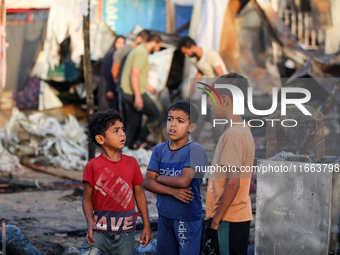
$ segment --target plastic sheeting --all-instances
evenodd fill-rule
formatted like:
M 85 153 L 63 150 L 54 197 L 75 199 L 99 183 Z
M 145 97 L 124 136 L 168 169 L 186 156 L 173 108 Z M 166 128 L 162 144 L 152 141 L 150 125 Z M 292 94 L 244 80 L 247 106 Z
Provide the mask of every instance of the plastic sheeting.
M 39 9 L 50 8 L 52 3 L 55 0 L 28 0 L 30 1 L 24 0 L 6 0 L 6 8 L 9 9 L 32 9 L 30 8 Z
M 143 148 L 139 148 L 136 150 L 131 150 L 127 148 L 129 147 L 124 147 L 122 151 L 122 153 L 129 156 L 133 156 L 137 161 L 141 169 L 143 175 L 145 176 L 147 169 L 148 164 L 150 160 L 152 153 L 152 151 L 150 150 L 146 150 Z
M 158 93 L 155 95 L 149 94 L 150 98 L 155 102 L 159 110 L 162 112 L 166 111 L 169 106 L 170 106 L 171 102 L 170 96 L 167 87 L 166 87 L 173 58 L 175 47 L 171 47 L 169 48 L 149 55 L 149 63 L 150 67 L 148 79 L 148 84 L 157 89 Z
M 17 89 L 22 90 L 29 76 L 30 71 L 37 57 L 42 45 L 43 41 L 43 35 L 46 28 L 46 20 L 34 20 L 34 22 L 18 24 L 7 24 L 6 27 L 7 32 L 6 37 L 7 42 L 9 43 L 9 47 L 7 49 L 7 55 L 6 59 L 7 65 L 7 70 L 6 89 L 10 90 Z
M 24 169 L 20 163 L 18 157 L 14 155 L 13 155 L 7 150 L 3 147 L 1 143 L 0 144 L 0 171 L 4 172 L 8 172 L 13 174 L 15 175 L 19 175 L 23 173 L 24 173 L 25 170 Z
M 340 8 L 340 1 L 338 0 L 331 0 L 331 14 L 332 22 L 333 26 L 326 29 L 325 53 L 325 54 L 329 54 L 334 53 L 338 51 L 340 47 L 340 32 L 339 28 L 340 24 L 340 14 L 339 16 Z
M 226 10 L 229 0 L 221 0 L 223 1 L 214 0 L 212 1 L 204 0 L 202 1 L 195 1 L 194 3 L 191 21 L 190 25 L 189 36 L 195 40 L 198 46 L 208 49 L 213 49 L 219 52 L 220 48 L 221 32 L 223 28 L 223 23 Z M 183 79 L 183 83 L 181 93 L 183 98 L 189 98 L 190 78 L 195 77 L 197 70 L 190 62 L 189 58 L 185 58 L 185 63 Z
M 13 108 L 12 115 L 10 119 L 0 132 L 0 138 L 3 145 L 13 154 L 19 153 L 24 156 L 37 156 L 31 159 L 30 163 L 42 163 L 56 167 L 60 167 L 69 170 L 83 170 L 86 163 L 87 151 L 85 148 L 86 140 L 86 136 L 84 130 L 79 124 L 74 116 L 69 115 L 64 124 L 60 124 L 54 117 L 46 117 L 42 112 L 35 113 L 27 117 L 21 112 L 17 108 Z
M 95 25 L 91 25 L 90 38 L 91 56 L 91 60 L 97 61 L 98 60 L 104 57 L 107 52 L 113 44 L 114 40 L 115 40 L 114 33 L 106 23 L 102 22 Z
M 206 0 L 208 1 L 203 1 L 202 9 L 201 10 L 201 14 L 199 17 L 195 16 L 195 20 L 199 19 L 199 26 L 197 31 L 195 32 L 198 33 L 195 37 L 197 45 L 201 46 L 201 47 L 209 49 L 213 49 L 219 52 L 220 45 L 220 41 L 222 28 L 226 10 L 229 0 L 214 0 L 210 1 Z M 194 32 L 190 29 L 190 36 Z
M 83 26 L 83 15 L 88 13 L 83 13 L 87 8 L 87 1 L 81 0 L 55 0 L 52 4 L 50 11 L 47 28 L 46 37 L 44 44 L 44 48 L 46 59 L 46 63 L 49 63 L 54 70 L 54 66 L 59 65 L 58 49 L 58 45 L 65 39 L 67 34 L 69 34 L 71 38 L 71 43 L 70 47 L 72 52 L 71 57 L 72 61 L 78 65 L 80 65 L 81 57 L 84 53 L 83 32 L 82 28 Z

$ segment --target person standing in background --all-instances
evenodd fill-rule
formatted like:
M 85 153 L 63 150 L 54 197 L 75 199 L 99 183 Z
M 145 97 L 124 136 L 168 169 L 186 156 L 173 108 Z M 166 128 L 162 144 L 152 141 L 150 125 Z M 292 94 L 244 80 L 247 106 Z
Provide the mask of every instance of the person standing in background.
M 113 55 L 115 51 L 121 48 L 125 45 L 125 36 L 118 35 L 115 39 L 113 44 L 105 55 L 102 61 L 100 79 L 97 96 L 98 104 L 98 110 L 106 110 L 114 108 L 114 109 L 118 110 L 118 104 L 119 106 L 118 97 L 117 85 L 115 82 L 111 74 L 111 68 L 113 60 Z
M 198 79 L 204 76 L 207 78 L 215 78 L 222 75 L 227 73 L 227 70 L 223 61 L 219 54 L 215 50 L 209 49 L 204 49 L 196 45 L 196 42 L 191 38 L 187 36 L 180 39 L 178 45 L 178 49 L 183 53 L 185 57 L 190 57 L 191 62 L 198 70 L 195 77 Z
M 192 64 L 197 68 L 197 72 L 194 78 L 196 79 L 194 83 L 190 87 L 190 92 L 192 103 L 198 108 L 197 97 L 201 96 L 201 91 L 195 90 L 197 81 L 205 76 L 207 78 L 213 79 L 227 73 L 227 70 L 223 61 L 218 52 L 214 50 L 210 49 L 206 49 L 199 47 L 193 39 L 188 36 L 181 38 L 178 44 L 178 49 L 183 53 L 185 57 L 189 57 Z M 199 136 L 205 121 L 212 116 L 208 113 L 205 118 L 202 116 L 197 124 L 197 129 L 192 138 L 195 142 Z M 217 141 L 219 136 L 218 132 L 213 134 L 215 142 Z
M 149 62 L 148 60 L 149 54 L 161 50 L 162 41 L 159 35 L 153 34 L 148 38 L 146 42 L 139 45 L 130 52 L 124 65 L 121 78 L 121 85 L 123 101 L 126 112 L 127 125 L 126 132 L 128 140 L 126 144 L 131 149 L 136 149 L 145 143 L 148 133 L 149 135 L 148 125 L 151 128 L 158 128 L 159 118 L 160 114 L 157 107 L 147 93 L 148 87 L 148 82 Z M 143 114 L 147 115 L 147 123 L 140 128 L 140 126 Z
M 112 76 L 116 84 L 119 84 L 119 79 L 121 74 L 122 68 L 126 59 L 126 57 L 130 51 L 141 43 L 143 43 L 147 40 L 151 33 L 147 30 L 142 30 L 136 37 L 134 41 L 130 44 L 128 44 L 124 46 L 118 50 L 114 52 L 113 57 L 113 61 L 111 71 Z
M 111 72 L 113 79 L 117 85 L 117 89 L 119 101 L 119 109 L 120 113 L 126 116 L 126 115 L 123 108 L 122 101 L 122 94 L 120 86 L 120 79 L 123 67 L 127 57 L 130 51 L 141 43 L 144 43 L 150 35 L 151 33 L 147 30 L 142 30 L 142 31 L 138 33 L 134 41 L 130 44 L 128 44 L 124 46 L 118 50 L 114 52 L 113 57 L 113 61 L 111 69 Z

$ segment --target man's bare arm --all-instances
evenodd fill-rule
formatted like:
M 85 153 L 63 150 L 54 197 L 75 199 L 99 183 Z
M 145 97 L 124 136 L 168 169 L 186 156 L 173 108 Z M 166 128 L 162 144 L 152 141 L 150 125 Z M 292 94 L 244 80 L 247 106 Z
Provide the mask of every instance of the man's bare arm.
M 214 70 L 218 77 L 219 76 L 220 76 L 224 74 L 223 70 L 221 65 L 219 65 L 215 67 Z
M 204 74 L 200 71 L 198 70 L 195 76 L 196 79 L 201 79 L 202 78 Z
M 137 110 L 137 111 L 141 111 L 143 108 L 143 101 L 142 96 L 140 91 L 139 82 L 139 78 L 138 80 L 141 71 L 140 69 L 133 67 L 132 67 L 130 76 L 131 86 L 132 89 L 135 97 L 134 106 Z
M 118 78 L 120 66 L 120 63 L 113 62 L 115 63 L 112 64 L 111 73 L 115 83 L 118 83 Z

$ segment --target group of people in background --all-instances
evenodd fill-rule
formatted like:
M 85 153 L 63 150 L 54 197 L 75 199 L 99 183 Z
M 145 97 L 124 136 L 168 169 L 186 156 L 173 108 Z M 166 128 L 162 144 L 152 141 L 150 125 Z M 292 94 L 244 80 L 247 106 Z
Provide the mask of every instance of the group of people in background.
M 157 90 L 148 84 L 148 76 L 149 68 L 148 55 L 161 49 L 162 44 L 162 40 L 160 36 L 147 30 L 142 30 L 131 44 L 125 44 L 125 37 L 121 36 L 117 36 L 112 46 L 103 58 L 101 73 L 97 96 L 98 106 L 98 110 L 115 109 L 122 113 L 126 121 L 126 129 L 127 137 L 126 146 L 131 149 L 137 149 L 140 147 L 145 147 L 149 131 L 159 129 L 160 112 L 154 102 L 149 96 L 149 93 L 154 94 Z M 204 49 L 196 45 L 195 41 L 188 37 L 182 37 L 178 44 L 178 48 L 186 57 L 190 57 L 190 60 L 197 70 L 195 77 L 199 79 L 203 77 L 214 78 L 226 73 L 226 68 L 222 59 L 216 51 Z M 142 122 L 144 114 L 147 118 L 146 123 Z M 200 122 L 197 129 L 201 129 L 201 124 Z

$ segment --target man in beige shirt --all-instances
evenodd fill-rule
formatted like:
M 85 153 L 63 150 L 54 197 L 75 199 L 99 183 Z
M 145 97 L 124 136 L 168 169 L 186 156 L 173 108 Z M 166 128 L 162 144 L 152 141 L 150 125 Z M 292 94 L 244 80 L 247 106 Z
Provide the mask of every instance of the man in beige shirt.
M 186 36 L 181 39 L 178 44 L 178 49 L 183 53 L 185 57 L 190 57 L 191 62 L 198 70 L 195 77 L 199 79 L 204 76 L 207 78 L 215 78 L 222 75 L 227 73 L 227 70 L 223 61 L 219 54 L 215 50 L 209 49 L 204 49 L 196 45 L 196 42 L 190 37 Z
M 181 38 L 178 44 L 178 49 L 183 53 L 185 57 L 189 57 L 192 64 L 197 68 L 197 72 L 195 76 L 195 82 L 204 77 L 213 79 L 227 73 L 227 70 L 223 61 L 219 54 L 215 50 L 202 48 L 196 45 L 196 43 L 193 39 L 188 36 Z M 201 116 L 197 124 L 197 128 L 196 132 L 192 134 L 192 140 L 198 140 L 203 126 L 205 121 L 209 119 L 211 115 L 209 114 L 205 116 Z M 201 96 L 202 92 L 201 90 L 195 90 L 196 86 L 196 82 L 190 86 L 190 98 L 192 103 L 197 107 L 200 105 L 195 101 Z M 219 131 L 214 134 L 214 140 L 216 141 L 220 133 Z
M 209 221 L 206 233 L 208 241 L 207 246 L 209 254 L 217 253 L 217 249 L 222 254 L 247 254 L 250 221 L 253 219 L 251 209 L 251 203 L 249 195 L 251 176 L 251 170 L 253 163 L 255 151 L 255 144 L 250 129 L 240 115 L 233 115 L 233 98 L 229 89 L 215 89 L 221 98 L 222 104 L 212 104 L 211 106 L 215 119 L 224 119 L 228 121 L 226 129 L 220 137 L 215 151 L 212 166 L 215 166 L 216 171 L 210 173 L 208 184 L 206 204 L 206 217 Z M 244 77 L 236 73 L 229 73 L 229 74 L 221 76 L 215 80 L 214 84 L 228 84 L 233 85 L 241 89 L 245 95 L 247 94 L 248 80 Z

